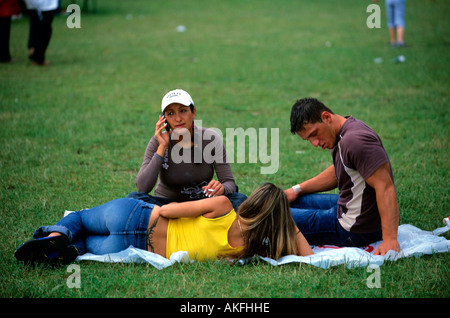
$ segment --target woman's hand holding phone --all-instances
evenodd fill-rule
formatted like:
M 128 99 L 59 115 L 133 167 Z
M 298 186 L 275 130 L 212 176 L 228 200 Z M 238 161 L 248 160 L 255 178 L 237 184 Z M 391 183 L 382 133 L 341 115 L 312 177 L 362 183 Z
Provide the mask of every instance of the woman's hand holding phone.
M 156 124 L 155 131 L 155 136 L 157 139 L 159 143 L 159 145 L 158 149 L 156 153 L 162 157 L 163 157 L 168 146 L 170 139 L 170 134 L 168 128 L 167 130 L 168 124 L 164 115 L 161 115 L 159 119 Z

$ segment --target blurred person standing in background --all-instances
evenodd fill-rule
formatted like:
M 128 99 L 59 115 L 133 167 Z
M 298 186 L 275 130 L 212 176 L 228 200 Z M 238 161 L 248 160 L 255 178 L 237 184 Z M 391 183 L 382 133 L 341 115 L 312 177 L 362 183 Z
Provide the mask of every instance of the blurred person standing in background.
M 50 64 L 45 58 L 45 54 L 51 39 L 52 31 L 52 24 L 55 12 L 59 7 L 59 0 L 25 0 L 26 5 L 30 15 L 30 28 L 28 44 L 29 56 L 34 65 L 44 66 Z
M 5 63 L 13 62 L 14 60 L 11 56 L 9 47 L 10 41 L 11 21 L 11 17 L 15 15 L 19 15 L 21 13 L 21 9 L 18 0 L 0 0 L 0 62 Z
M 405 23 L 405 4 L 406 0 L 385 0 L 387 20 L 389 30 L 390 42 L 391 47 L 405 47 L 404 39 Z M 375 3 L 378 3 L 378 0 L 374 0 Z

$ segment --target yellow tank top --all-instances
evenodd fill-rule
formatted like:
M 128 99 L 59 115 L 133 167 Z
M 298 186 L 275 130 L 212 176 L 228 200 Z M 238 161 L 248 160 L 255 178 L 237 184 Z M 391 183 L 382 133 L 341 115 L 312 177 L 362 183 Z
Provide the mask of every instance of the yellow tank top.
M 243 247 L 233 248 L 228 241 L 228 231 L 236 217 L 236 211 L 232 210 L 228 213 L 220 217 L 211 219 L 200 216 L 193 218 L 184 218 L 170 219 L 168 224 L 167 235 L 166 257 L 170 258 L 171 254 L 178 251 L 187 251 L 191 259 L 195 259 L 199 261 L 213 259 L 219 255 L 223 255 L 235 251 Z

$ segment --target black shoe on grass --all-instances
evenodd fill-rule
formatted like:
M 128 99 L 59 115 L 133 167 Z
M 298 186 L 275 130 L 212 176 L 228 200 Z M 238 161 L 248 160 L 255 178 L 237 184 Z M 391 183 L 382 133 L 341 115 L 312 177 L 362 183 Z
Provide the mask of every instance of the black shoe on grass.
M 14 253 L 15 257 L 20 261 L 22 261 L 26 264 L 44 263 L 55 264 L 68 261 L 69 259 L 74 260 L 74 251 L 77 252 L 73 246 L 69 246 L 69 240 L 67 236 L 63 235 L 58 236 L 44 237 L 30 240 L 21 245 Z

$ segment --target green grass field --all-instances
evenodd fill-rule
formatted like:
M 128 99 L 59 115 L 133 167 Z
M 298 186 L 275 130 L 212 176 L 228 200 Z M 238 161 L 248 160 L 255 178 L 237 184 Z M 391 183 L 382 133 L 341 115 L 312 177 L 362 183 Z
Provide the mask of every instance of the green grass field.
M 216 127 L 225 132 L 227 128 L 279 128 L 279 168 L 276 174 L 260 174 L 261 163 L 233 163 L 232 168 L 241 192 L 248 194 L 262 182 L 270 181 L 284 188 L 315 175 L 331 163 L 329 152 L 314 147 L 289 133 L 290 108 L 296 99 L 309 96 L 318 98 L 338 113 L 362 119 L 380 134 L 393 165 L 402 222 L 431 231 L 441 226 L 450 209 L 449 188 L 449 98 L 450 44 L 449 23 L 450 3 L 446 1 L 407 1 L 406 49 L 390 48 L 383 1 L 381 5 L 381 29 L 369 29 L 366 25 L 368 1 L 353 0 L 337 1 L 330 0 L 300 1 L 278 0 L 181 1 L 112 0 L 98 2 L 97 12 L 81 13 L 81 29 L 67 29 L 65 16 L 57 16 L 53 23 L 53 35 L 46 57 L 52 64 L 45 68 L 32 66 L 27 58 L 28 18 L 12 22 L 11 51 L 17 62 L 0 66 L 0 210 L 2 229 L 0 233 L 0 297 L 62 298 L 83 297 L 183 297 L 254 298 L 335 297 L 364 298 L 419 297 L 448 298 L 450 294 L 449 253 L 386 262 L 381 268 L 381 288 L 368 288 L 366 268 L 347 269 L 341 265 L 325 270 L 302 263 L 275 267 L 263 262 L 242 266 L 234 266 L 213 262 L 175 265 L 160 271 L 148 265 L 81 262 L 81 288 L 67 288 L 67 267 L 30 269 L 17 262 L 12 253 L 38 226 L 56 223 L 66 209 L 73 210 L 94 206 L 135 191 L 134 180 L 142 161 L 145 148 L 154 131 L 162 96 L 170 89 L 183 88 L 190 92 L 197 106 L 197 117 L 205 127 Z M 396 64 L 391 61 L 400 54 L 406 57 L 405 63 Z M 179 25 L 186 26 L 186 32 L 176 32 Z

